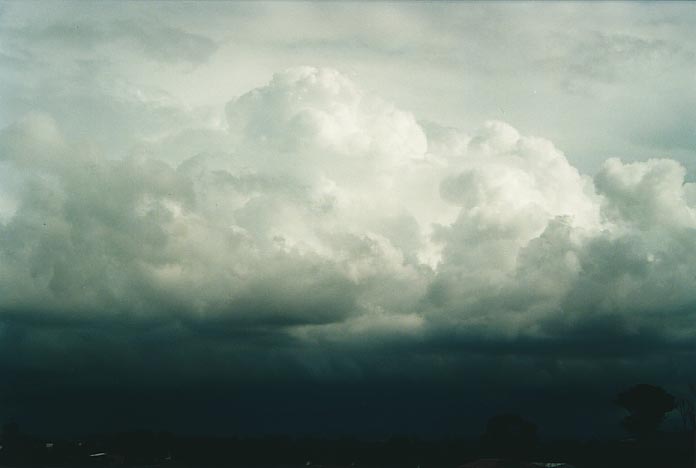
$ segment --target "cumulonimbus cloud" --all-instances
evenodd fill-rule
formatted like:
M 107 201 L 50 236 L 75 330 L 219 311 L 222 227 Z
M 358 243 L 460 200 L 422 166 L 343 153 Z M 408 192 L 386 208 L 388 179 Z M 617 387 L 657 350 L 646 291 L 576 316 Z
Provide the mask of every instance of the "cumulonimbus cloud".
M 552 352 L 574 356 L 592 340 L 583 337 L 584 330 L 602 330 L 601 340 L 628 340 L 648 330 L 653 346 L 680 346 L 694 336 L 692 304 L 696 303 L 696 242 L 695 229 L 696 186 L 685 182 L 685 168 L 669 159 L 627 164 L 609 159 L 593 179 L 576 170 L 552 143 L 542 138 L 525 136 L 506 123 L 493 121 L 472 132 L 420 124 L 414 115 L 368 93 L 336 70 L 303 67 L 276 74 L 269 83 L 226 104 L 227 128 L 210 137 L 217 143 L 177 165 L 145 156 L 108 159 L 97 149 L 64 138 L 58 121 L 44 114 L 31 115 L 0 131 L 0 320 L 8 323 L 63 324 L 123 323 L 136 329 L 176 330 L 177 339 L 196 341 L 196 335 L 224 335 L 239 342 L 260 333 L 295 344 L 278 362 L 319 363 L 316 351 L 397 346 L 429 356 L 446 346 L 485 352 L 493 341 L 524 353 Z M 606 350 L 630 358 L 634 345 Z

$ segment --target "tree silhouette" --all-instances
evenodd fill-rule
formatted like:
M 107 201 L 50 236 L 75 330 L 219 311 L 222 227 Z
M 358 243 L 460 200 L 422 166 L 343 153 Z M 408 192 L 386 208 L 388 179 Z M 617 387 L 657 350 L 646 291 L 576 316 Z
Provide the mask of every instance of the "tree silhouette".
M 627 410 L 629 414 L 622 420 L 622 425 L 628 432 L 641 439 L 647 438 L 653 436 L 657 431 L 664 418 L 665 414 L 676 408 L 676 400 L 674 396 L 668 393 L 662 388 L 646 384 L 640 384 L 618 394 L 615 403 Z
M 490 418 L 487 424 L 486 430 L 482 437 L 482 446 L 490 453 L 495 455 L 518 460 L 525 458 L 531 454 L 537 442 L 537 426 L 533 423 L 515 414 L 502 414 Z
M 696 385 L 692 384 L 688 384 L 689 394 L 677 398 L 676 407 L 681 417 L 684 430 L 688 432 L 696 430 L 696 409 L 694 403 L 696 400 Z

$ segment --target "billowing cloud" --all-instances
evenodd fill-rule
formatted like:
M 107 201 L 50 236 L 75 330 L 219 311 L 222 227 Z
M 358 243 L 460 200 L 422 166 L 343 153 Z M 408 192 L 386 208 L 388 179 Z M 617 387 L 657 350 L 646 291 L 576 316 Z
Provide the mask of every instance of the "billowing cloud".
M 269 82 L 226 103 L 224 125 L 184 128 L 136 145 L 128 157 L 109 158 L 102 149 L 65 136 L 59 117 L 36 112 L 0 130 L 0 338 L 3 354 L 0 365 L 13 384 L 0 387 L 4 399 L 18 398 L 35 380 L 53 381 L 55 369 L 72 368 L 94 377 L 87 386 L 132 385 L 136 379 L 153 386 L 213 381 L 221 385 L 279 379 L 307 379 L 323 382 L 428 378 L 441 383 L 453 371 L 487 384 L 558 387 L 579 380 L 637 375 L 636 363 L 669 354 L 677 376 L 665 376 L 658 365 L 646 372 L 672 384 L 689 373 L 686 356 L 693 356 L 696 269 L 695 190 L 682 165 L 670 159 L 626 163 L 610 158 L 594 178 L 581 174 L 548 139 L 524 135 L 505 122 L 489 121 L 473 132 L 419 123 L 416 116 L 361 88 L 357 82 L 331 68 L 297 67 L 275 74 Z M 185 139 L 190 155 L 167 158 L 167 150 Z M 519 384 L 522 374 L 534 377 Z

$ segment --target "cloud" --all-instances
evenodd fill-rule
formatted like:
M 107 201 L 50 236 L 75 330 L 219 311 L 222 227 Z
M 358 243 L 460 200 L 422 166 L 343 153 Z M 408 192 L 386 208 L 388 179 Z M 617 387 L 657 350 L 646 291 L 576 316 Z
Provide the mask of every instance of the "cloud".
M 299 165 L 303 171 L 316 165 L 326 172 L 337 166 L 336 172 L 353 170 L 348 166 L 357 158 L 362 166 L 367 164 L 379 170 L 379 163 L 389 164 L 389 169 L 400 162 L 406 163 L 411 159 L 422 158 L 428 147 L 424 133 L 412 115 L 360 90 L 351 80 L 333 70 L 303 67 L 276 74 L 268 85 L 245 94 L 227 105 L 227 119 L 232 133 L 240 132 L 240 136 L 249 146 L 258 147 L 253 162 L 258 165 L 261 158 L 274 158 L 266 162 L 271 167 L 280 167 L 285 170 L 297 163 L 293 158 L 314 158 Z
M 556 58 L 545 64 L 563 68 L 562 85 L 569 93 L 586 92 L 599 85 L 609 85 L 621 82 L 627 77 L 659 74 L 663 66 L 677 66 L 692 59 L 692 51 L 684 48 L 679 44 L 663 39 L 657 39 L 650 36 L 644 37 L 623 33 L 608 34 L 596 32 L 575 44 L 570 59 Z
M 66 19 L 45 25 L 23 25 L 12 30 L 13 42 L 18 43 L 19 47 L 35 51 L 56 50 L 62 53 L 66 50 L 87 52 L 102 51 L 111 47 L 120 48 L 119 42 L 129 43 L 149 58 L 162 62 L 199 64 L 206 62 L 217 49 L 215 41 L 201 34 L 190 32 L 178 27 L 150 24 L 142 19 L 138 21 L 120 20 L 105 24 L 85 22 Z
M 693 355 L 694 253 L 694 190 L 679 162 L 665 159 L 634 163 L 608 160 L 594 179 L 580 173 L 549 140 L 524 135 L 505 122 L 491 121 L 471 133 L 429 124 L 362 89 L 356 82 L 332 69 L 301 67 L 278 73 L 269 82 L 228 102 L 225 128 L 196 133 L 205 149 L 179 163 L 157 159 L 144 150 L 119 159 L 64 136 L 59 118 L 35 113 L 0 130 L 0 322 L 3 352 L 0 364 L 15 385 L 0 391 L 15 399 L 31 382 L 22 380 L 27 371 L 37 380 L 54 381 L 56 368 L 78 368 L 77 376 L 96 372 L 91 384 L 99 388 L 121 378 L 160 386 L 178 381 L 190 386 L 199 379 L 224 383 L 303 379 L 323 382 L 428 378 L 441 383 L 452 371 L 493 384 L 514 385 L 527 374 L 552 387 L 574 381 L 574 376 L 636 376 L 635 363 L 669 353 L 682 374 L 690 373 L 683 357 Z M 496 370 L 496 362 L 513 374 L 509 379 Z M 647 373 L 668 379 L 657 366 Z
M 610 159 L 605 163 L 595 179 L 599 190 L 606 198 L 605 212 L 608 217 L 636 225 L 644 229 L 662 227 L 666 224 L 693 228 L 695 220 L 693 209 L 687 197 L 694 189 L 694 184 L 684 182 L 686 172 L 683 166 L 673 160 L 664 159 L 630 164 L 624 164 L 616 159 Z

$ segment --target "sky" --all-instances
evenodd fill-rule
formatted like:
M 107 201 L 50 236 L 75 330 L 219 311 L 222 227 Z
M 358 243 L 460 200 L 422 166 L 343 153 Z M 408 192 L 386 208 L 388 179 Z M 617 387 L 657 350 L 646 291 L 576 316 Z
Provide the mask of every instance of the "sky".
M 637 383 L 660 384 L 678 396 L 696 377 L 696 38 L 696 8 L 689 3 L 359 2 L 184 3 L 173 2 L 0 2 L 0 376 L 0 419 L 50 433 L 147 428 L 193 433 L 244 434 L 473 435 L 481 433 L 489 416 L 512 411 L 534 420 L 545 434 L 591 435 L 620 433 L 621 411 L 611 403 L 617 392 Z

